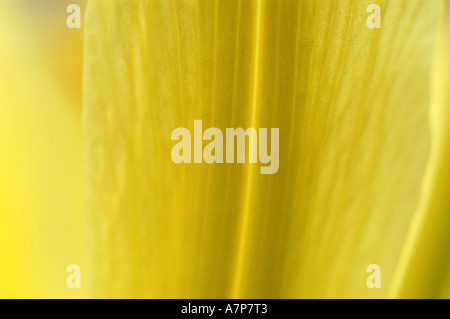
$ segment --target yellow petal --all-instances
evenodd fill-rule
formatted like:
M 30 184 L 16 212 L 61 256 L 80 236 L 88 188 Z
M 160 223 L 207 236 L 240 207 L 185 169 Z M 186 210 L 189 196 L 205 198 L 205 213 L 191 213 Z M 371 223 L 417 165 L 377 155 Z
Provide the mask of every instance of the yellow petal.
M 429 149 L 430 72 L 441 2 L 413 0 L 376 1 L 382 8 L 382 29 L 369 29 L 366 24 L 368 2 L 352 0 L 312 1 L 271 1 L 119 0 L 112 2 L 92 0 L 88 8 L 84 83 L 87 195 L 89 247 L 90 295 L 97 297 L 175 297 L 191 298 L 239 297 L 243 298 L 274 297 L 386 297 L 411 219 L 416 208 Z M 174 164 L 171 160 L 171 131 L 178 127 L 192 128 L 195 119 L 202 119 L 204 127 L 280 128 L 280 169 L 275 175 L 259 175 L 259 164 Z M 380 264 L 382 271 L 382 289 L 368 289 L 366 267 L 370 264 Z
M 396 281 L 392 289 L 392 296 L 404 298 L 450 298 L 450 198 L 449 194 L 450 184 L 450 95 L 449 91 L 450 83 L 450 1 L 446 0 L 441 19 L 441 23 L 433 71 L 433 90 L 430 121 L 432 135 L 431 152 L 423 185 L 420 203 L 410 228 L 407 241 L 397 271 Z

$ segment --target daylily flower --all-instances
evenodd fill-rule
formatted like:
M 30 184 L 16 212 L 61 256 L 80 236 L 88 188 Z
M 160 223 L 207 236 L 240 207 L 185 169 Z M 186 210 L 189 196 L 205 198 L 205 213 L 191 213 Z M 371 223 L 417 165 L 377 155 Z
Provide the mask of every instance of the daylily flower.
M 449 297 L 449 147 L 449 81 L 448 14 L 444 20 L 444 1 L 435 0 L 372 0 L 381 7 L 381 29 L 366 27 L 368 0 L 278 1 L 115 0 L 109 1 L 91 0 L 88 7 L 84 79 L 84 117 L 89 256 L 89 292 L 92 297 L 251 298 L 345 297 L 360 298 L 399 297 Z M 170 160 L 172 129 L 191 126 L 196 118 L 209 127 L 275 127 L 280 129 L 280 168 L 276 175 L 260 175 L 258 164 L 175 164 Z M 381 266 L 381 289 L 368 289 L 366 267 L 372 263 Z
M 82 297 L 84 290 L 69 290 L 65 285 L 67 264 L 81 264 L 90 297 L 275 298 L 357 297 L 361 298 L 450 297 L 450 199 L 448 195 L 450 176 L 450 60 L 450 0 L 242 0 L 212 1 L 190 0 L 90 0 L 85 26 L 84 119 L 87 233 L 83 224 L 81 130 L 78 120 L 79 100 L 80 43 L 57 36 L 69 46 L 58 46 L 51 37 L 43 39 L 31 19 L 17 19 L 25 1 L 0 1 L 0 256 L 0 297 Z M 200 119 L 206 127 L 280 128 L 280 162 L 277 174 L 260 175 L 260 164 L 173 164 L 171 132 L 178 127 L 192 128 L 193 121 Z M 368 264 L 381 266 L 381 288 L 369 289 L 366 284 Z M 381 28 L 367 28 L 368 5 L 375 3 L 381 7 Z M 84 240 L 87 236 L 89 252 L 86 268 Z M 55 22 L 65 21 L 64 10 Z

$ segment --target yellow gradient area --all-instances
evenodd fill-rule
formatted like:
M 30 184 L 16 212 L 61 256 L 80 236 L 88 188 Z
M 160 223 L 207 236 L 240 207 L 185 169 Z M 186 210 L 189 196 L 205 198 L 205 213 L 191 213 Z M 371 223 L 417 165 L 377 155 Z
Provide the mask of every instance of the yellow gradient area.
M 78 264 L 84 269 L 86 262 L 85 220 L 83 208 L 83 195 L 82 142 L 80 112 L 80 76 L 69 68 L 81 69 L 81 57 L 72 50 L 64 51 L 61 47 L 70 42 L 81 51 L 82 44 L 80 34 L 65 33 L 49 35 L 48 30 L 66 30 L 65 21 L 67 14 L 64 7 L 56 11 L 57 15 L 45 15 L 45 10 L 58 3 L 54 1 L 37 1 L 0 1 L 0 298 L 75 298 L 84 296 L 84 286 L 80 289 L 69 289 L 66 284 L 67 275 L 66 269 L 69 264 Z M 58 51 L 62 53 L 51 61 L 45 59 Z M 66 66 L 65 72 L 55 72 Z
M 114 1 L 90 0 L 85 28 L 84 105 L 85 163 L 88 228 L 89 297 L 214 298 L 379 298 L 406 295 L 410 292 L 422 297 L 448 296 L 449 285 L 433 270 L 442 270 L 442 277 L 448 276 L 448 202 L 446 198 L 448 145 L 448 92 L 445 96 L 443 80 L 448 80 L 448 72 L 432 77 L 433 63 L 446 62 L 443 45 L 434 60 L 443 1 L 436 0 L 258 0 L 210 1 L 192 0 Z M 260 164 L 174 164 L 171 159 L 171 131 L 181 126 L 192 130 L 195 119 L 203 120 L 203 128 L 280 128 L 280 170 L 274 175 L 259 175 Z M 366 287 L 367 265 L 380 264 L 383 284 L 379 290 Z M 377 3 L 382 9 L 382 29 L 367 28 L 367 5 Z M 423 282 L 413 288 L 411 278 Z M 429 258 L 420 260 L 425 251 Z

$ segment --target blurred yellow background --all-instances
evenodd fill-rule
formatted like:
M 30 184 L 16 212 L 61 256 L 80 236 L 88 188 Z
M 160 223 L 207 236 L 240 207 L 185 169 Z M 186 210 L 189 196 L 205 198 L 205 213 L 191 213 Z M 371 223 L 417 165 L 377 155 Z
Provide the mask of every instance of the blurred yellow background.
M 70 2 L 85 6 L 85 1 L 65 1 L 1 0 L 0 6 L 0 298 L 67 298 L 84 297 L 84 286 L 80 289 L 68 289 L 66 285 L 67 265 L 78 264 L 83 268 L 86 262 L 85 223 L 82 183 L 83 179 L 82 161 L 81 102 L 82 30 L 66 28 L 66 7 Z

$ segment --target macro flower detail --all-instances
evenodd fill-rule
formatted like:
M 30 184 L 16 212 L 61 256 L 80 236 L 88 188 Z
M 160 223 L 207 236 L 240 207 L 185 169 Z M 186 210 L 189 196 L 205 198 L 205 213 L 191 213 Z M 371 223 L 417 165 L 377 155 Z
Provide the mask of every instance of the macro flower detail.
M 375 1 L 382 9 L 382 28 L 367 28 L 367 1 L 340 0 L 326 1 L 123 1 L 106 2 L 91 0 L 87 12 L 84 81 L 84 115 L 86 182 L 90 269 L 90 294 L 97 297 L 244 298 L 358 297 L 373 298 L 398 296 L 405 284 L 400 278 L 408 271 L 399 263 L 400 257 L 409 266 L 407 252 L 415 216 L 421 214 L 419 206 L 427 164 L 434 148 L 433 121 L 429 116 L 436 94 L 431 85 L 443 1 Z M 199 118 L 206 127 L 280 127 L 280 170 L 274 175 L 260 175 L 256 164 L 226 164 L 176 165 L 171 160 L 171 131 L 178 127 L 189 127 Z M 380 289 L 367 289 L 365 267 L 374 263 L 381 266 L 383 284 Z M 440 295 L 437 286 L 425 296 Z M 448 209 L 442 212 L 448 225 Z
M 277 311 L 298 310 L 298 301 L 289 301 L 283 309 L 272 307 L 278 298 L 450 298 L 450 0 L 3 0 L 0 9 L 0 298 L 181 298 L 174 301 L 152 303 L 152 311 L 179 314 L 228 315 L 239 313 L 282 315 Z

